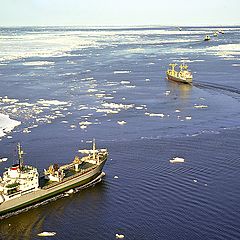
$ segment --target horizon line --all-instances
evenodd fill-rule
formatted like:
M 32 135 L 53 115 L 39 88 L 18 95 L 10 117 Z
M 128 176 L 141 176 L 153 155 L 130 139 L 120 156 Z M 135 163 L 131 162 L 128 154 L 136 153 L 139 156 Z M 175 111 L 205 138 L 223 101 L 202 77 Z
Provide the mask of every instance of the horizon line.
M 92 28 L 141 28 L 146 27 L 144 28 L 150 27 L 154 28 L 161 27 L 192 27 L 240 27 L 240 24 L 216 24 L 204 25 L 206 24 L 200 25 L 202 24 L 196 25 L 173 25 L 167 25 L 149 24 L 141 24 L 137 25 L 133 24 L 135 25 L 0 25 L 0 28 L 12 28 L 31 27 L 71 27 Z

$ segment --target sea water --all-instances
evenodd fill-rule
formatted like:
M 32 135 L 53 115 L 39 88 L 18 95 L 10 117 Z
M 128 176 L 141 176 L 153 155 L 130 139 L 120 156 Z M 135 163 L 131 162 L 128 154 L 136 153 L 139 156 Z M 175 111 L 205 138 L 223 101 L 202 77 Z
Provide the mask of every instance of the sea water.
M 221 27 L 188 27 L 180 31 L 174 27 L 114 28 L 26 27 L 24 28 L 0 28 L 0 125 L 3 121 L 5 126 L 1 126 L 0 157 L 9 159 L 0 163 L 0 173 L 16 161 L 16 143 L 21 142 L 25 151 L 24 160 L 26 164 L 34 165 L 41 171 L 52 163 L 64 164 L 73 160 L 78 148 L 91 148 L 91 140 L 95 137 L 98 147 L 108 148 L 110 155 L 104 169 L 106 175 L 102 182 L 92 187 L 10 218 L 1 221 L 0 239 L 38 239 L 37 234 L 45 231 L 56 232 L 55 239 L 114 239 L 116 233 L 123 234 L 128 239 L 239 239 L 240 207 L 239 169 L 240 109 L 239 105 L 240 95 L 240 58 L 239 27 L 222 27 L 225 33 L 213 38 L 212 34 Z M 187 63 L 193 74 L 193 86 L 174 83 L 166 80 L 165 72 L 172 61 L 178 64 Z M 176 157 L 185 158 L 184 163 L 172 164 L 168 161 Z M 203 42 L 205 35 L 212 36 L 210 41 Z

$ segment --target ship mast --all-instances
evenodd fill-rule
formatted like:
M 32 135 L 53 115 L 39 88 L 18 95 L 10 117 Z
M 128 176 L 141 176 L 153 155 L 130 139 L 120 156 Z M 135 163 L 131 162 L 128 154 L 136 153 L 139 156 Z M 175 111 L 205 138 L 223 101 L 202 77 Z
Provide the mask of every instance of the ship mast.
M 178 65 L 175 63 L 173 63 L 168 65 L 172 68 L 171 71 L 175 71 L 175 67 Z
M 96 157 L 96 146 L 95 139 L 93 139 L 93 159 L 97 158 Z
M 175 75 L 175 71 L 176 73 L 175 68 L 177 65 L 176 63 L 171 63 L 173 64 L 169 64 L 169 65 L 171 68 L 170 72 L 171 70 L 171 74 Z
M 187 70 L 188 68 L 188 66 L 187 65 L 183 63 L 183 64 L 180 65 L 181 72 L 183 70 Z
M 19 142 L 17 145 L 17 150 L 19 163 L 20 171 L 22 169 L 23 165 L 23 155 L 24 153 L 20 144 Z

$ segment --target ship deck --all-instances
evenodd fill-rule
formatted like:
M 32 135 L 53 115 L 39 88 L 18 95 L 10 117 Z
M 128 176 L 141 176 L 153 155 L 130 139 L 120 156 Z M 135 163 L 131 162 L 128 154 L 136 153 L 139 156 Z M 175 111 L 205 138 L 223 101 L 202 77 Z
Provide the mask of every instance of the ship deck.
M 81 170 L 86 171 L 89 169 L 91 169 L 96 165 L 87 162 L 83 162 L 79 167 L 79 171 L 75 171 L 74 168 L 65 169 L 64 171 L 65 175 L 64 179 L 72 178 L 73 177 L 81 172 Z M 52 185 L 56 185 L 59 183 L 57 182 L 51 181 L 47 179 L 45 179 L 45 176 L 41 176 L 39 179 L 39 187 L 42 188 L 46 188 L 51 186 Z

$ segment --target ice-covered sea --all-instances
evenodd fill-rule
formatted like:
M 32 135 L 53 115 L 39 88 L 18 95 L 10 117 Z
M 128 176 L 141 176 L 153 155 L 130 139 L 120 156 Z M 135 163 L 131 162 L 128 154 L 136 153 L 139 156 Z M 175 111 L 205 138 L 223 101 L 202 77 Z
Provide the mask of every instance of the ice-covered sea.
M 174 27 L 114 28 L 27 27 L 23 28 L 0 28 L 0 160 L 0 173 L 17 159 L 15 149 L 17 142 L 21 142 L 26 152 L 25 162 L 37 166 L 40 170 L 55 162 L 61 164 L 71 161 L 79 148 L 90 147 L 92 138 L 96 138 L 99 147 L 107 147 L 111 155 L 105 167 L 106 176 L 104 181 L 89 189 L 81 191 L 67 198 L 61 199 L 1 222 L 0 235 L 4 239 L 37 239 L 37 233 L 44 231 L 56 231 L 55 239 L 114 239 L 116 233 L 124 234 L 126 239 L 239 239 L 239 204 L 240 190 L 239 186 L 240 99 L 240 27 L 186 27 L 180 31 Z M 194 79 L 193 86 L 181 85 L 167 81 L 164 74 L 171 62 L 188 64 L 193 73 Z M 174 157 L 181 157 L 185 159 L 184 163 L 172 164 L 168 161 Z M 220 29 L 225 30 L 215 38 L 212 33 Z M 202 41 L 207 34 L 211 36 L 211 40 L 207 42 Z

